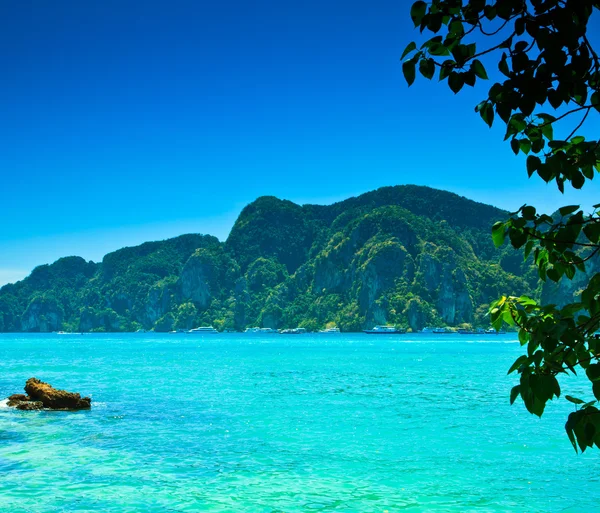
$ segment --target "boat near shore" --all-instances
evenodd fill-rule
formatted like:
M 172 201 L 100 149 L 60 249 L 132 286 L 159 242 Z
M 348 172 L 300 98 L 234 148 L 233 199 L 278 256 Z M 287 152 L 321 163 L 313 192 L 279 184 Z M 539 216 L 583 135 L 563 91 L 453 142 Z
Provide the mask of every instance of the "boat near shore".
M 322 330 L 321 330 L 317 333 L 324 334 L 339 334 L 341 333 L 340 329 L 336 327 L 331 327 L 333 328 L 329 328 Z
M 426 327 L 421 330 L 421 333 L 426 334 L 426 333 L 435 334 L 443 334 L 452 333 L 452 330 L 445 328 L 438 327 L 434 328 L 430 327 Z
M 199 327 L 191 329 L 186 333 L 193 334 L 217 334 L 218 332 L 214 327 L 210 326 L 206 327 Z
M 307 334 L 307 331 L 305 328 L 293 328 L 291 329 L 284 329 L 279 331 L 280 334 L 293 335 Z
M 370 330 L 364 330 L 363 332 L 367 334 L 402 334 L 406 333 L 406 330 L 402 328 L 399 329 L 394 326 L 389 326 L 379 325 Z
M 254 327 L 252 328 L 246 328 L 244 332 L 246 334 L 276 334 L 279 332 L 278 331 L 272 328 L 266 328 Z

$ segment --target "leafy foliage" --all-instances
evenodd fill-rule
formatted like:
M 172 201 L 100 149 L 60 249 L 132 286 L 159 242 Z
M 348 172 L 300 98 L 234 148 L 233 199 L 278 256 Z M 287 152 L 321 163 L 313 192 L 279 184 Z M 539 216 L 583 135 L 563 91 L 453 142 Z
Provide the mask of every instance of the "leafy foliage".
M 588 140 L 578 133 L 587 119 L 600 111 L 600 59 L 588 37 L 591 20 L 600 8 L 598 0 L 468 0 L 415 1 L 410 14 L 416 28 L 436 34 L 419 46 L 411 41 L 402 56 L 404 74 L 409 85 L 415 81 L 417 69 L 427 80 L 437 74 L 440 81 L 446 81 L 454 93 L 488 78 L 489 63 L 496 64 L 501 79 L 489 88 L 487 96 L 474 108 L 486 124 L 503 123 L 506 128 L 505 138 L 514 153 L 526 155 L 526 170 L 529 177 L 536 174 L 547 183 L 554 182 L 562 193 L 567 183 L 578 190 L 600 170 L 600 140 Z M 600 349 L 596 332 L 600 325 L 600 276 L 597 272 L 600 246 L 600 216 L 596 205 L 587 210 L 575 205 L 562 207 L 555 215 L 539 214 L 534 207 L 525 205 L 506 220 L 494 223 L 491 239 L 498 248 L 506 241 L 532 259 L 541 280 L 556 282 L 573 280 L 581 286 L 572 302 L 560 305 L 543 302 L 529 296 L 505 295 L 491 305 L 491 316 L 497 327 L 503 322 L 518 327 L 520 343 L 528 349 L 509 370 L 520 374 L 520 383 L 511 390 L 511 404 L 520 396 L 529 412 L 541 416 L 548 401 L 562 395 L 557 376 L 585 370 L 594 400 L 565 397 L 577 406 L 566 422 L 566 430 L 575 450 L 600 445 L 600 416 L 595 404 L 600 398 Z M 514 261 L 508 260 L 504 263 L 514 267 Z

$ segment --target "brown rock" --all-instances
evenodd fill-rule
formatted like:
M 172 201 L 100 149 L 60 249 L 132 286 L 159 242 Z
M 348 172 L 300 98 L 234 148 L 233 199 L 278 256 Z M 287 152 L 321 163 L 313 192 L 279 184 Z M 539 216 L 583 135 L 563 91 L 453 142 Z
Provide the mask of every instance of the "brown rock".
M 88 396 L 83 398 L 77 393 L 73 393 L 62 390 L 55 389 L 50 385 L 35 378 L 31 378 L 26 381 L 25 390 L 33 402 L 41 402 L 44 408 L 56 410 L 74 410 L 87 409 L 91 408 L 91 400 Z
M 39 410 L 43 409 L 43 403 L 40 401 L 19 401 L 15 406 L 16 409 L 21 410 Z
M 8 399 L 7 406 L 12 407 L 17 407 L 20 403 L 29 401 L 31 400 L 27 395 L 23 394 L 13 394 L 6 399 Z
M 8 397 L 9 402 L 10 401 L 29 401 L 30 399 L 27 395 L 23 394 L 14 394 Z

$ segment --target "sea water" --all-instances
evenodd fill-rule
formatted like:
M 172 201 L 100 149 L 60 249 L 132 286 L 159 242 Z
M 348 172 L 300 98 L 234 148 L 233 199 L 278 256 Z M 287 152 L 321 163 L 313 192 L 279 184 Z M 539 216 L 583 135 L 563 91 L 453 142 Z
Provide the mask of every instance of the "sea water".
M 0 407 L 0 512 L 331 512 L 467 511 L 588 512 L 600 510 L 600 451 L 576 455 L 563 429 L 571 405 L 564 400 L 551 402 L 541 420 L 528 414 L 520 402 L 509 406 L 509 391 L 518 378 L 505 372 L 522 350 L 513 335 L 481 336 L 437 335 L 370 336 L 361 334 L 325 335 L 166 335 L 151 334 L 77 335 L 0 335 L 0 398 L 21 391 L 27 378 L 34 376 L 57 386 L 93 397 L 93 410 L 77 412 L 22 412 Z M 589 395 L 583 380 L 563 378 L 563 393 Z

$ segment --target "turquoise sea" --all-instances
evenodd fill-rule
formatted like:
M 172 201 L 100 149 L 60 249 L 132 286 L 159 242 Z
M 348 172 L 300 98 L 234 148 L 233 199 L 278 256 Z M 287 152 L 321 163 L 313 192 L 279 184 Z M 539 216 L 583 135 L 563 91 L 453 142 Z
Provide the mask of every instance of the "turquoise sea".
M 571 405 L 563 400 L 550 405 L 542 421 L 528 414 L 520 403 L 509 407 L 508 394 L 517 379 L 505 373 L 521 349 L 513 336 L 406 335 L 402 336 L 334 335 L 160 335 L 156 334 L 72 335 L 0 335 L 0 398 L 22 390 L 27 377 L 35 376 L 59 387 L 93 396 L 93 410 L 86 412 L 22 412 L 0 407 L 0 512 L 330 512 L 467 511 L 588 512 L 600 510 L 600 451 L 576 455 L 562 429 Z M 563 393 L 581 393 L 581 386 L 573 377 L 562 381 Z

